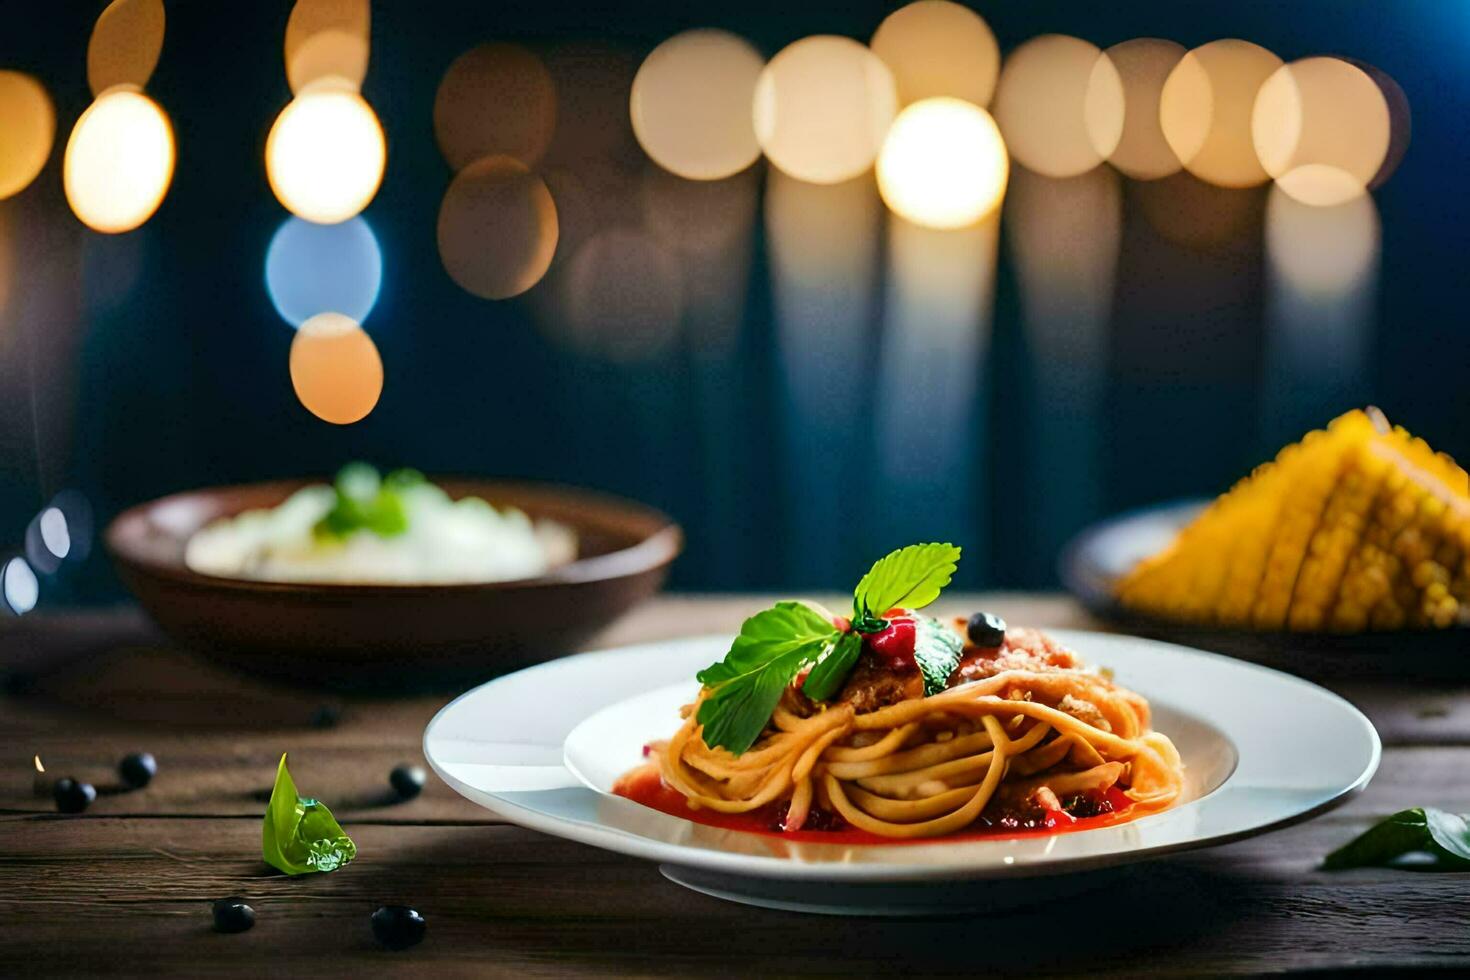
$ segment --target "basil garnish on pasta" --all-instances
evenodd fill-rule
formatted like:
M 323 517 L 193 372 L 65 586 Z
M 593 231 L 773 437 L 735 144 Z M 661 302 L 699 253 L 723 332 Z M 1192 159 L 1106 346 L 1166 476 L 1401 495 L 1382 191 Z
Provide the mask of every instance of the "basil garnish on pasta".
M 809 668 L 802 690 L 807 697 L 821 702 L 836 696 L 862 651 L 862 635 L 880 632 L 889 625 L 881 616 L 894 608 L 918 609 L 934 601 L 951 580 L 962 550 L 951 544 L 916 544 L 892 552 L 874 564 L 855 589 L 852 621 L 835 620 L 801 601 L 784 601 L 747 619 L 725 658 L 701 671 L 696 677 L 709 692 L 699 707 L 697 719 L 703 730 L 703 739 L 710 748 L 723 747 L 738 756 L 750 748 L 767 725 L 785 689 Z M 926 692 L 940 691 L 961 653 L 962 643 L 946 631 L 924 627 L 914 653 L 923 673 Z

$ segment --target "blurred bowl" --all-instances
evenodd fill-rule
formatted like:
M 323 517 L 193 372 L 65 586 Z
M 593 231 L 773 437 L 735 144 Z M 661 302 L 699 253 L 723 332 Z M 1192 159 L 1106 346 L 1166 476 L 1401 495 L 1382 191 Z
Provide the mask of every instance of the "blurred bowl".
M 456 686 L 570 653 L 627 610 L 658 592 L 683 544 L 682 528 L 657 510 L 614 497 L 550 485 L 447 478 L 435 480 L 451 497 L 480 496 L 499 508 L 508 505 L 570 527 L 578 536 L 578 559 L 537 578 L 485 583 L 434 585 L 294 584 L 202 575 L 185 567 L 185 544 L 194 532 L 217 518 L 277 505 L 313 480 L 298 480 L 212 488 L 170 495 L 126 510 L 109 525 L 104 539 L 122 579 L 147 612 L 173 640 L 202 655 L 257 675 L 333 689 L 422 690 Z

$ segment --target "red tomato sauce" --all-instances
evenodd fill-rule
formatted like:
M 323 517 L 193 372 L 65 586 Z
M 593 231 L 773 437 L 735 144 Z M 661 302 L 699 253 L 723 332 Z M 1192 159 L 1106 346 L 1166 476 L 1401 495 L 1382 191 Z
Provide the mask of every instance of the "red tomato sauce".
M 1110 810 L 1090 816 L 1074 817 L 1064 811 L 1042 811 L 1040 815 L 995 814 L 988 811 L 968 829 L 936 838 L 905 839 L 885 837 L 849 826 L 839 817 L 813 812 L 814 822 L 827 830 L 808 827 L 793 832 L 779 829 L 785 804 L 773 804 L 748 813 L 734 814 L 691 808 L 681 793 L 666 785 L 655 768 L 647 765 L 626 774 L 614 788 L 615 794 L 664 813 L 712 827 L 766 835 L 792 842 L 856 845 L 881 845 L 931 843 L 938 841 L 1011 839 L 1039 837 L 1117 825 L 1136 818 L 1133 801 L 1116 788 L 1107 789 L 1094 804 L 1105 804 Z

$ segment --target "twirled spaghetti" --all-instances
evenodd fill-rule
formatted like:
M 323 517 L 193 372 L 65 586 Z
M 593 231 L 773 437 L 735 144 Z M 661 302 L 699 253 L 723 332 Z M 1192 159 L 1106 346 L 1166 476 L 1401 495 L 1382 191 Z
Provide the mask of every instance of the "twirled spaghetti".
M 864 674 L 862 663 L 840 698 L 820 703 L 800 696 L 800 679 L 787 689 L 762 735 L 741 755 L 705 744 L 699 715 L 710 688 L 683 709 L 684 723 L 669 741 L 649 746 L 650 762 L 665 785 L 683 797 L 689 815 L 772 813 L 771 830 L 795 831 L 810 826 L 846 826 L 883 838 L 933 838 L 980 826 L 1061 828 L 1079 816 L 1124 809 L 1128 819 L 1170 806 L 1182 792 L 1182 764 L 1169 738 L 1152 730 L 1146 699 L 1083 667 L 1075 655 L 1036 631 L 1017 630 L 994 648 L 967 647 L 946 688 L 928 696 L 872 698 L 871 691 L 881 664 Z

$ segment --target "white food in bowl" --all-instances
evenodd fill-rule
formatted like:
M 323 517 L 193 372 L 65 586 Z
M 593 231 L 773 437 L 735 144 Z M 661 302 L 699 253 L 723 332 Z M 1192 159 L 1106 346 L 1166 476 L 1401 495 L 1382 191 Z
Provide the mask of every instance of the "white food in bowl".
M 248 511 L 214 521 L 191 536 L 186 546 L 185 563 L 190 570 L 206 575 L 274 582 L 413 585 L 492 582 L 536 577 L 576 558 L 576 539 L 572 530 L 554 522 L 534 521 L 515 507 L 495 508 L 477 497 L 454 501 L 433 484 L 425 483 L 400 491 L 408 519 L 406 531 L 386 538 L 369 529 L 357 529 L 342 537 L 318 534 L 315 527 L 332 509 L 337 495 L 330 485 L 304 487 L 275 508 Z

